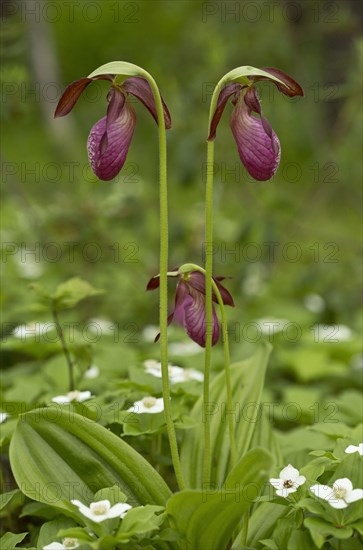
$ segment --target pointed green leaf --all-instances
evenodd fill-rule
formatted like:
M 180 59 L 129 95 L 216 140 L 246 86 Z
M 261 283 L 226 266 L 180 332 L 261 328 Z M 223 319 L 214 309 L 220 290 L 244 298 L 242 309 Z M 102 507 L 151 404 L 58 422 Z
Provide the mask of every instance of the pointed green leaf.
M 18 543 L 19 543 L 25 538 L 28 533 L 27 532 L 23 533 L 16 534 L 9 532 L 7 532 L 1 537 L 0 542 L 0 546 L 1 550 L 14 550 Z
M 265 343 L 258 346 L 253 356 L 231 366 L 231 377 L 233 400 L 235 411 L 235 437 L 237 445 L 237 456 L 241 457 L 248 451 L 256 424 L 262 414 L 260 404 L 268 358 L 271 351 L 271 346 Z M 229 445 L 228 422 L 226 411 L 227 396 L 225 386 L 225 375 L 223 371 L 213 381 L 210 388 L 211 442 L 211 451 L 215 461 L 212 466 L 212 481 L 222 484 L 230 468 L 230 450 Z M 202 487 L 202 477 L 204 454 L 203 415 L 203 397 L 199 397 L 191 412 L 191 417 L 197 422 L 197 427 L 186 432 L 181 449 L 181 462 L 186 485 L 194 488 Z
M 86 281 L 76 277 L 68 280 L 57 287 L 56 292 L 52 296 L 52 301 L 57 309 L 66 309 L 74 307 L 77 304 L 83 299 L 104 293 L 104 291 L 93 287 Z
M 210 489 L 200 490 L 185 490 L 172 496 L 167 505 L 167 511 L 172 517 L 172 523 L 185 538 L 187 550 L 203 549 L 218 550 L 225 548 L 237 528 L 243 514 L 246 513 L 259 493 L 273 463 L 272 455 L 266 450 L 257 448 L 250 451 L 244 456 L 227 477 L 225 484 L 221 485 L 215 484 L 215 490 Z
M 91 78 L 96 76 L 109 74 L 113 75 L 128 76 L 144 76 L 144 72 L 143 69 L 131 63 L 120 61 L 113 61 L 105 64 L 99 67 L 87 76 Z
M 284 516 L 288 511 L 288 507 L 280 504 L 265 502 L 256 508 L 256 509 L 252 514 L 249 521 L 247 544 L 253 548 L 255 548 L 260 540 L 270 537 L 278 519 Z
M 353 529 L 350 527 L 336 527 L 332 524 L 327 522 L 320 518 L 316 517 L 307 517 L 304 522 L 305 527 L 310 531 L 310 534 L 316 546 L 320 549 L 324 544 L 325 540 L 329 537 L 333 536 L 339 539 L 346 539 L 351 537 L 353 533 Z
M 171 493 L 164 481 L 146 460 L 125 442 L 102 426 L 86 418 L 56 406 L 34 410 L 21 416 L 10 446 L 10 457 L 12 470 L 19 487 L 29 498 L 71 511 L 74 515 L 74 506 L 70 503 L 70 499 L 78 499 L 87 504 L 93 501 L 95 493 L 103 488 L 116 485 L 126 494 L 131 505 L 150 504 L 164 505 Z

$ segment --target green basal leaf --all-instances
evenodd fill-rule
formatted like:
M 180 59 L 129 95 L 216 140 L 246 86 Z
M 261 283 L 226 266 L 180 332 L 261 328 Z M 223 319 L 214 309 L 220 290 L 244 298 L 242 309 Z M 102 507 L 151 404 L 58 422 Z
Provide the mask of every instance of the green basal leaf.
M 0 495 L 0 510 L 1 510 L 10 503 L 10 502 L 15 496 L 20 494 L 20 491 L 17 489 L 14 490 Z
M 109 74 L 113 75 L 128 76 L 144 76 L 144 70 L 140 67 L 131 63 L 120 61 L 113 61 L 115 62 L 110 62 L 103 65 L 94 70 L 93 72 L 88 75 L 88 79 L 96 76 Z
M 15 547 L 16 549 L 17 544 L 21 542 L 25 538 L 28 533 L 27 532 L 16 534 L 10 532 L 6 532 L 0 539 L 0 546 L 1 550 L 14 550 Z
M 52 301 L 57 310 L 72 308 L 85 298 L 103 294 L 103 290 L 92 287 L 88 282 L 76 277 L 68 280 L 57 287 L 56 291 L 52 296 Z
M 214 550 L 222 550 L 232 538 L 242 516 L 252 505 L 254 500 L 258 495 L 273 463 L 273 459 L 270 453 L 264 449 L 257 448 L 248 452 L 239 462 L 227 477 L 225 484 L 212 484 L 210 489 L 198 490 L 185 490 L 172 496 L 167 505 L 167 511 L 172 519 L 172 523 L 186 540 L 185 546 L 187 550 L 203 549 Z
M 308 529 L 313 540 L 316 546 L 320 549 L 324 544 L 326 539 L 331 536 L 335 537 L 339 539 L 347 539 L 351 537 L 353 533 L 353 529 L 349 527 L 335 527 L 333 524 L 325 522 L 323 519 L 316 517 L 309 517 L 304 520 L 304 526 Z
M 235 437 L 237 445 L 237 455 L 240 459 L 248 451 L 256 425 L 262 414 L 260 404 L 268 358 L 271 351 L 271 345 L 264 343 L 257 347 L 255 354 L 247 359 L 231 366 L 231 378 L 233 401 L 236 408 L 235 425 Z M 211 451 L 215 461 L 212 465 L 212 473 L 211 480 L 219 484 L 223 483 L 231 466 L 227 417 L 225 413 L 227 400 L 225 385 L 225 373 L 221 372 L 213 381 L 210 388 L 211 442 Z M 185 481 L 187 485 L 193 488 L 202 488 L 202 477 L 204 453 L 203 414 L 203 398 L 200 397 L 189 414 L 197 422 L 197 427 L 186 432 L 181 448 L 181 463 Z
M 133 535 L 145 535 L 159 529 L 165 518 L 165 514 L 162 514 L 164 508 L 159 506 L 151 505 L 145 505 L 147 506 L 132 509 L 128 511 L 121 523 L 121 525 L 117 533 L 116 537 L 118 541 L 127 542 Z
M 270 537 L 278 519 L 284 516 L 288 511 L 288 507 L 280 504 L 266 502 L 258 506 L 251 516 L 249 522 L 247 545 L 255 548 L 260 540 Z
M 60 530 L 72 528 L 76 526 L 75 522 L 71 519 L 61 515 L 55 519 L 51 521 L 45 523 L 41 526 L 37 542 L 37 546 L 40 548 L 53 542 L 53 541 L 60 536 L 58 534 Z
M 131 505 L 153 504 L 164 505 L 171 493 L 164 481 L 148 462 L 131 447 L 105 428 L 86 418 L 55 406 L 46 408 L 36 409 L 21 416 L 10 446 L 10 458 L 12 470 L 19 487 L 25 494 L 34 500 L 52 505 L 75 514 L 74 506 L 70 503 L 70 499 L 77 499 L 87 504 L 94 501 L 94 496 L 100 489 L 117 485 L 126 496 Z

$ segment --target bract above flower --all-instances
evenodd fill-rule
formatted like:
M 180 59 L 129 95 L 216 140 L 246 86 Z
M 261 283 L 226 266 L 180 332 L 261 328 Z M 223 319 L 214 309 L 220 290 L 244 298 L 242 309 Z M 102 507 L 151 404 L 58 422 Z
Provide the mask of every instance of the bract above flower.
M 110 180 L 116 176 L 124 165 L 136 125 L 136 113 L 129 100 L 129 95 L 136 97 L 147 109 L 158 123 L 157 111 L 152 90 L 147 80 L 141 77 L 130 77 L 122 82 L 117 82 L 117 75 L 105 75 L 88 77 L 75 81 L 68 86 L 59 101 L 54 116 L 59 117 L 67 115 L 73 108 L 82 93 L 93 80 L 107 80 L 111 86 L 107 96 L 108 106 L 106 116 L 100 119 L 92 128 L 88 138 L 88 155 L 91 166 L 96 176 L 102 180 Z M 171 117 L 166 105 L 163 101 L 164 115 L 164 122 L 167 129 L 171 127 Z
M 335 481 L 332 488 L 326 485 L 315 484 L 309 489 L 319 498 L 326 500 L 330 506 L 336 509 L 341 509 L 345 508 L 350 504 L 363 498 L 363 489 L 354 489 L 351 481 L 347 478 L 342 478 Z
M 252 75 L 248 77 L 249 85 L 234 82 L 226 84 L 220 92 L 211 122 L 208 140 L 214 140 L 216 136 L 216 130 L 228 100 L 232 98 L 233 109 L 230 124 L 237 146 L 240 158 L 249 173 L 254 179 L 262 181 L 270 179 L 275 173 L 279 165 L 281 152 L 279 140 L 269 123 L 263 116 L 260 101 L 255 88 L 255 83 L 262 80 L 271 81 L 284 94 L 290 97 L 305 95 L 299 84 L 287 74 L 275 68 L 262 68 L 267 73 L 278 78 L 280 82 L 266 76 Z
M 291 493 L 295 493 L 299 486 L 305 483 L 306 478 L 298 473 L 300 472 L 290 464 L 281 470 L 279 474 L 279 478 L 272 478 L 268 481 L 275 487 L 277 495 L 286 498 Z
M 52 402 L 59 404 L 63 404 L 70 403 L 75 401 L 78 402 L 82 402 L 91 398 L 92 396 L 90 391 L 83 391 L 75 390 L 70 392 L 69 392 L 65 395 L 60 395 L 53 398 L 52 397 Z
M 104 500 L 92 503 L 91 503 L 89 507 L 85 505 L 78 500 L 71 500 L 72 504 L 78 507 L 79 511 L 86 517 L 91 520 L 97 523 L 110 519 L 118 517 L 123 518 L 126 514 L 128 510 L 132 508 L 129 504 L 125 503 L 118 503 L 112 506 L 109 500 Z
M 156 414 L 164 411 L 164 403 L 163 398 L 156 398 L 152 396 L 145 396 L 142 400 L 134 402 L 134 404 L 128 410 L 129 412 L 133 412 L 137 414 Z
M 175 306 L 174 311 L 168 316 L 168 325 L 174 320 L 184 327 L 188 335 L 191 339 L 202 347 L 205 347 L 206 337 L 205 282 L 205 275 L 198 271 L 191 271 L 191 272 L 179 274 L 175 297 Z M 234 306 L 233 298 L 226 288 L 220 283 L 226 277 L 213 277 L 225 305 Z M 219 338 L 219 324 L 215 309 L 213 304 L 212 346 L 216 344 Z M 155 276 L 149 282 L 147 286 L 147 290 L 153 290 L 159 287 L 159 276 Z M 217 297 L 213 291 L 213 302 L 217 303 Z M 160 335 L 158 335 L 155 341 L 157 341 Z
M 358 446 L 350 445 L 345 449 L 345 453 L 350 454 L 357 452 L 362 456 L 363 456 L 363 443 L 360 443 Z

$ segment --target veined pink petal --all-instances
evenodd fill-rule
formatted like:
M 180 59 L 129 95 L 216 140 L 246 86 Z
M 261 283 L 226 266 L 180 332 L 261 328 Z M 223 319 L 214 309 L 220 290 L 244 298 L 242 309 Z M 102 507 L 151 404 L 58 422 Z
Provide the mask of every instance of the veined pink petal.
M 100 179 L 105 181 L 110 180 L 116 176 L 124 165 L 132 138 L 136 123 L 136 116 L 133 107 L 126 102 L 119 117 L 107 128 L 107 146 L 101 152 L 101 141 L 106 131 L 106 121 L 107 117 L 104 117 L 93 126 L 88 139 L 88 153 L 89 161 L 96 176 Z
M 271 127 L 271 132 L 267 132 L 266 125 L 262 122 L 261 117 L 252 116 L 250 107 L 245 102 L 243 95 L 241 95 L 232 113 L 231 120 L 231 128 L 236 141 L 240 158 L 249 173 L 254 179 L 262 181 L 270 179 L 275 173 L 278 167 L 280 159 L 280 144 L 277 136 Z
M 198 271 L 194 271 L 189 274 L 189 278 L 187 283 L 191 286 L 200 292 L 205 293 L 205 275 Z M 213 277 L 214 280 L 219 290 L 224 304 L 234 307 L 234 303 L 233 299 L 231 295 L 227 289 L 223 287 L 220 281 L 225 279 L 225 277 Z M 212 298 L 215 303 L 218 303 L 217 297 L 212 289 Z
M 125 91 L 133 95 L 139 99 L 149 111 L 153 117 L 158 124 L 158 119 L 156 107 L 152 90 L 147 80 L 141 77 L 130 77 L 124 81 L 122 86 Z M 164 111 L 165 128 L 170 130 L 171 124 L 171 119 L 169 111 L 163 99 L 161 97 Z
M 205 347 L 206 343 L 206 325 L 205 296 L 201 293 L 188 285 L 189 298 L 184 301 L 184 325 L 188 335 L 197 343 L 202 347 Z M 213 305 L 212 330 L 212 345 L 216 344 L 219 338 L 219 322 Z

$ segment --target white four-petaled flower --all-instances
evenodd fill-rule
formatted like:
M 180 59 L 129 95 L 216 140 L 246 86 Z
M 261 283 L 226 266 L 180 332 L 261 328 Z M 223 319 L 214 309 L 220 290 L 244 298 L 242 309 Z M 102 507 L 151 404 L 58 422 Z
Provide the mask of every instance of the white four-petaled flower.
M 92 396 L 90 391 L 83 391 L 75 390 L 70 392 L 69 392 L 65 395 L 60 395 L 53 398 L 52 397 L 52 402 L 59 404 L 63 404 L 70 403 L 75 401 L 78 402 L 82 402 L 91 398 Z
M 142 400 L 134 402 L 133 406 L 128 409 L 128 411 L 140 414 L 146 413 L 147 414 L 154 414 L 162 412 L 164 409 L 164 403 L 163 398 L 156 398 L 152 396 L 145 396 Z
M 0 412 L 0 424 L 6 421 L 9 416 L 8 413 L 4 412 Z
M 79 511 L 86 517 L 94 522 L 99 523 L 105 520 L 118 517 L 123 518 L 126 514 L 128 510 L 132 508 L 129 504 L 125 503 L 118 503 L 112 506 L 109 500 L 104 500 L 92 503 L 91 503 L 89 507 L 85 505 L 78 500 L 71 500 L 72 504 L 78 507 Z
M 185 369 L 178 366 L 173 365 L 169 364 L 168 369 L 169 379 L 170 383 L 178 383 L 185 382 L 191 380 L 196 380 L 202 382 L 204 378 L 203 373 L 194 369 Z M 155 377 L 160 378 L 162 377 L 161 367 L 161 363 L 155 360 L 152 359 L 144 361 L 144 366 L 147 373 Z
M 291 493 L 295 492 L 299 486 L 305 483 L 306 479 L 303 475 L 299 475 L 299 471 L 290 464 L 282 469 L 279 474 L 279 478 L 272 478 L 268 481 L 275 487 L 277 495 L 286 498 Z
M 43 547 L 43 550 L 72 550 L 78 547 L 79 547 L 78 540 L 74 538 L 63 538 L 62 543 L 56 542 L 54 542 L 50 544 Z
M 332 488 L 326 485 L 316 484 L 309 488 L 317 497 L 325 500 L 334 508 L 339 509 L 346 508 L 351 503 L 359 500 L 363 498 L 363 489 L 354 489 L 351 481 L 347 478 L 342 478 L 335 481 Z
M 345 453 L 350 454 L 357 452 L 362 456 L 363 456 L 363 443 L 360 443 L 358 446 L 350 445 L 345 449 Z

